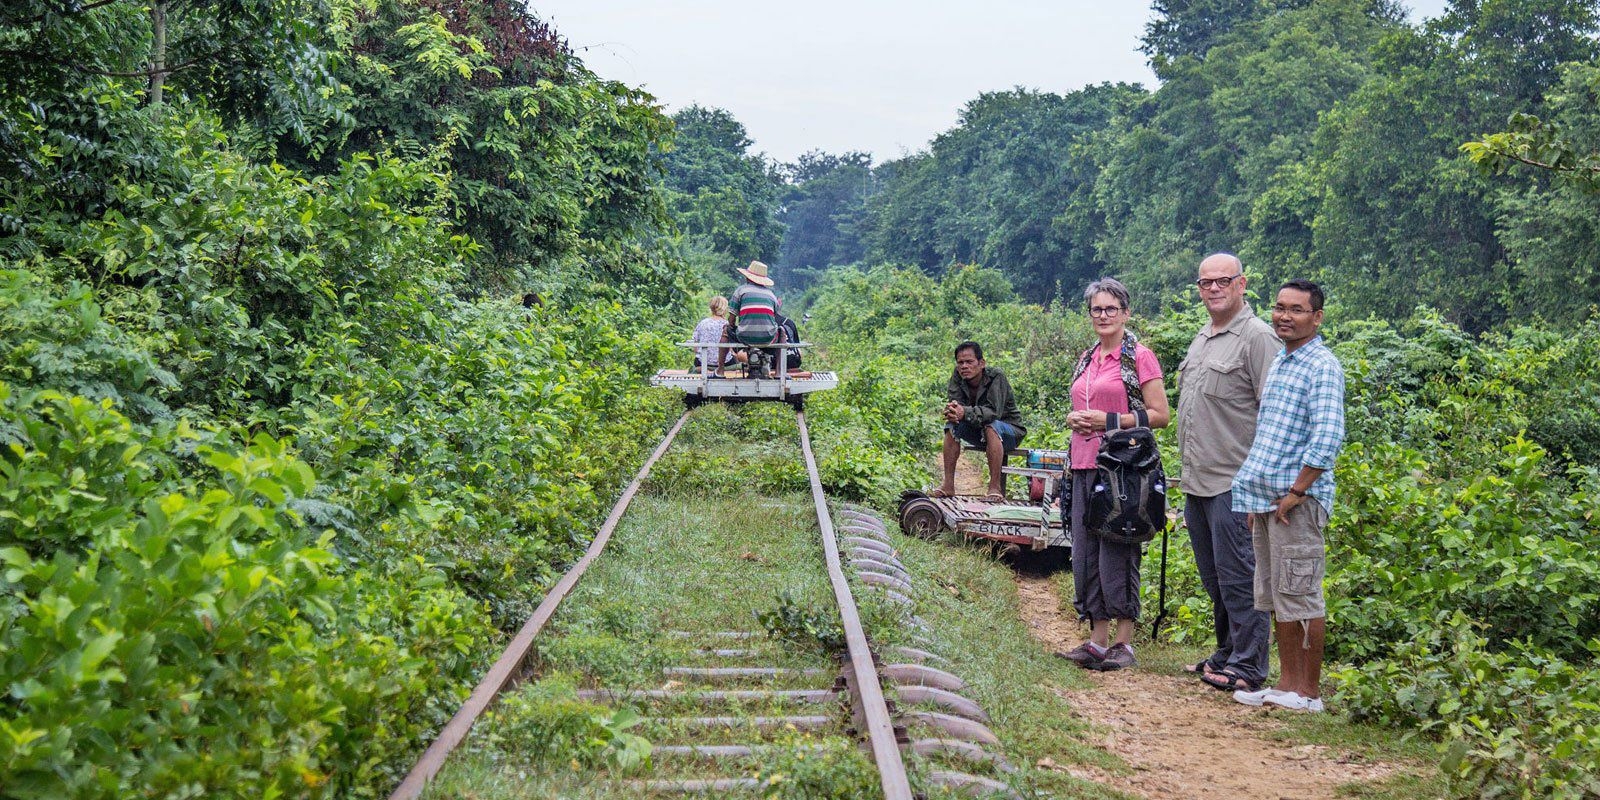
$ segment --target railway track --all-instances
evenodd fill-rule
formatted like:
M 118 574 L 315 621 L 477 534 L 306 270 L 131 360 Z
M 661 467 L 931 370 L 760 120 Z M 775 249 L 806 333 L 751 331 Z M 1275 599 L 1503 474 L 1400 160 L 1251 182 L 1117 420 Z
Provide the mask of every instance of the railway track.
M 661 663 L 652 683 L 588 681 L 577 692 L 579 701 L 637 712 L 653 748 L 647 765 L 598 778 L 581 796 L 624 797 L 694 794 L 709 796 L 762 792 L 771 778 L 752 766 L 779 757 L 804 759 L 807 753 L 850 751 L 875 771 L 875 791 L 886 800 L 908 800 L 929 795 L 1014 796 L 1003 776 L 1010 771 L 982 708 L 962 695 L 966 683 L 947 672 L 915 610 L 916 580 L 897 559 L 895 537 L 873 511 L 855 506 L 831 506 L 823 490 L 803 410 L 794 414 L 818 535 L 797 545 L 820 553 L 844 646 L 838 653 L 818 644 L 810 653 L 747 626 L 654 631 L 676 663 Z M 474 728 L 506 693 L 539 676 L 538 651 L 550 636 L 552 619 L 608 545 L 646 480 L 695 412 L 689 410 L 673 425 L 619 498 L 583 556 L 557 582 L 389 799 L 400 800 L 438 796 L 427 788 Z M 871 603 L 894 609 L 909 627 L 911 646 L 882 646 L 869 639 L 855 593 L 871 592 Z

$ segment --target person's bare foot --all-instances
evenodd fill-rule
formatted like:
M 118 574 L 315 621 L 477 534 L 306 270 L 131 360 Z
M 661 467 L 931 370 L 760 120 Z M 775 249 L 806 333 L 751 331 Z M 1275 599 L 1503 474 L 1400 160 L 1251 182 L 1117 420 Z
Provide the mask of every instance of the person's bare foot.
M 955 496 L 955 490 L 953 484 L 943 484 L 930 492 L 931 496 L 938 498 L 947 498 Z

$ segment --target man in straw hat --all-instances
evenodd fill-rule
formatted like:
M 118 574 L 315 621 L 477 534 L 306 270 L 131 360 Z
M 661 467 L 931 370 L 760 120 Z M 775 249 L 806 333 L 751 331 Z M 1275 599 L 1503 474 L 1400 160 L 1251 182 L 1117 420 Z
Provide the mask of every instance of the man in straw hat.
M 771 287 L 775 284 L 768 274 L 768 266 L 760 261 L 752 261 L 747 268 L 736 269 L 746 280 L 735 290 L 728 303 L 733 316 L 732 324 L 725 330 L 724 342 L 736 341 L 750 346 L 762 346 L 784 342 L 783 329 L 779 323 L 777 313 L 781 304 Z

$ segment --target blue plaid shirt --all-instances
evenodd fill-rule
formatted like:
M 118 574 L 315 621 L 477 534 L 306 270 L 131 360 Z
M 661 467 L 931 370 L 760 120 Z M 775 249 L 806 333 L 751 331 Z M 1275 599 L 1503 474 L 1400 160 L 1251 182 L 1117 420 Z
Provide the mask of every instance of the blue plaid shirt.
M 1306 492 L 1321 503 L 1331 516 L 1335 489 L 1333 468 L 1344 437 L 1344 377 L 1340 363 L 1318 335 L 1291 353 L 1280 352 L 1271 365 L 1260 404 L 1255 436 L 1250 451 L 1231 484 L 1233 511 L 1259 513 L 1273 510 L 1278 499 L 1285 496 L 1304 465 L 1325 470 Z

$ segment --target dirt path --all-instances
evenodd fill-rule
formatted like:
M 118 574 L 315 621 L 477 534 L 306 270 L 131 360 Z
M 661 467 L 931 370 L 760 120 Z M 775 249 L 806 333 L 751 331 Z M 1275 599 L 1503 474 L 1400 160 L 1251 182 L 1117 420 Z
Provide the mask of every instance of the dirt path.
M 1242 797 L 1293 800 L 1334 797 L 1339 784 L 1385 778 L 1398 771 L 1395 765 L 1368 762 L 1322 745 L 1289 745 L 1269 738 L 1280 724 L 1273 715 L 1298 712 L 1249 710 L 1190 678 L 1137 669 L 1118 673 L 1086 672 L 1095 689 L 1063 693 L 1082 717 L 1096 724 L 1100 747 L 1123 758 L 1135 771 L 1127 776 L 1115 776 L 1077 767 L 1067 768 L 1075 776 L 1147 798 L 1191 798 Z M 1053 652 L 1077 646 L 1086 633 L 1069 615 L 1060 614 L 1061 602 L 1049 577 L 1017 575 L 1022 617 L 1035 637 Z

